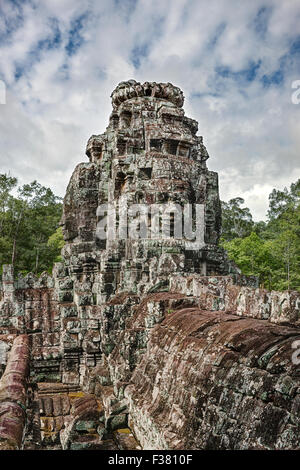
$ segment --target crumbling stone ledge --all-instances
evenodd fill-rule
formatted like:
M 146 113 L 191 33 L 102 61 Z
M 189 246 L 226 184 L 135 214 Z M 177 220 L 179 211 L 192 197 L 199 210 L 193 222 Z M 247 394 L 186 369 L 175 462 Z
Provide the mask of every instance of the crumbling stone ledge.
M 270 321 L 268 322 L 279 324 L 291 324 L 299 326 L 300 322 L 300 292 L 296 291 L 270 291 L 249 285 L 251 279 L 247 277 L 235 275 L 221 276 L 201 276 L 195 274 L 191 275 L 175 275 L 170 277 L 170 291 L 180 293 L 197 298 L 200 309 L 211 311 L 223 311 L 240 316 L 245 316 Z
M 30 357 L 29 342 L 29 338 L 26 334 L 15 337 L 12 348 L 10 352 L 6 368 L 4 373 L 0 381 L 0 450 L 17 450 L 21 448 L 23 440 L 26 422 L 26 401 L 27 403 L 26 393 L 27 379 L 29 371 L 29 361 Z
M 169 313 L 164 320 L 151 329 L 146 352 L 136 367 L 129 384 L 125 389 L 125 396 L 128 401 L 129 416 L 128 421 L 143 449 L 216 449 L 247 450 L 294 449 L 299 448 L 299 368 L 292 360 L 292 343 L 300 338 L 300 329 L 281 325 L 271 325 L 268 321 L 236 316 L 223 312 L 202 311 L 198 308 L 184 308 Z

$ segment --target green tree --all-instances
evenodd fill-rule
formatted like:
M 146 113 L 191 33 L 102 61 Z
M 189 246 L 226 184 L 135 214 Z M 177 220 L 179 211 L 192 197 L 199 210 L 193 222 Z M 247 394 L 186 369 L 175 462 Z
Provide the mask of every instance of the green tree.
M 0 177 L 0 258 L 1 266 L 5 263 L 12 263 L 16 271 L 27 272 L 32 271 L 38 274 L 45 270 L 50 270 L 56 257 L 59 255 L 53 248 L 50 249 L 47 244 L 50 236 L 55 232 L 58 227 L 62 209 L 61 198 L 55 196 L 51 189 L 43 186 L 36 181 L 17 188 L 17 179 L 3 173 Z
M 236 238 L 230 241 L 223 243 L 223 247 L 227 250 L 229 257 L 234 260 L 243 273 L 247 275 L 254 275 L 259 276 L 260 284 L 269 288 L 272 288 L 272 268 L 275 262 L 273 255 L 272 246 L 269 241 L 265 241 L 254 232 L 252 232 L 248 237 L 242 238 Z
M 62 258 L 60 254 L 61 250 L 65 244 L 61 227 L 58 227 L 56 231 L 49 237 L 47 244 L 48 248 L 52 251 L 52 259 L 56 262 L 62 261 Z
M 224 247 L 228 251 L 229 257 L 235 261 L 244 274 L 251 274 L 258 275 L 262 286 L 277 290 L 296 289 L 300 290 L 300 179 L 295 183 L 291 184 L 290 188 L 284 188 L 283 192 L 274 188 L 269 197 L 269 209 L 267 215 L 267 221 L 254 222 L 248 208 L 242 208 L 243 198 L 235 198 L 226 203 L 222 203 L 223 209 L 223 231 L 221 241 Z
M 232 240 L 236 238 L 243 238 L 249 235 L 253 229 L 254 225 L 251 213 L 249 209 L 241 206 L 244 204 L 244 199 L 238 197 L 230 200 L 228 203 L 222 201 L 222 241 L 228 241 Z

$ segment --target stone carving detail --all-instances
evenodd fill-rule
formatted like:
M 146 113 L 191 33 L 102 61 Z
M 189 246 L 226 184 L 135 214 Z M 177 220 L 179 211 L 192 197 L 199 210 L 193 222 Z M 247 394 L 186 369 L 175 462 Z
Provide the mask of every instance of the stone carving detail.
M 44 449 L 134 449 L 138 448 L 175 449 L 246 449 L 292 449 L 300 446 L 299 381 L 296 365 L 292 363 L 292 343 L 299 338 L 300 293 L 294 292 L 270 292 L 258 288 L 256 278 L 242 276 L 218 244 L 221 230 L 221 212 L 218 187 L 218 175 L 207 168 L 208 153 L 198 130 L 198 123 L 184 115 L 182 90 L 169 83 L 140 83 L 130 80 L 119 84 L 112 94 L 112 111 L 106 131 L 89 139 L 86 150 L 88 162 L 77 165 L 68 185 L 61 222 L 66 243 L 62 251 L 63 262 L 55 264 L 52 275 L 45 273 L 38 278 L 31 274 L 15 279 L 12 266 L 4 266 L 0 289 L 0 373 L 5 370 L 0 383 L 0 446 L 7 448 Z M 148 228 L 147 237 L 133 237 L 119 231 L 128 208 L 137 204 L 152 207 L 159 205 L 165 213 L 171 212 L 169 237 L 156 238 L 150 211 L 142 219 L 132 211 L 127 226 L 135 228 L 142 223 Z M 187 204 L 200 205 L 203 210 L 203 240 L 196 247 L 185 232 L 180 238 L 175 229 L 176 215 L 170 208 L 183 207 Z M 99 236 L 99 229 L 105 220 L 104 204 L 116 214 L 117 237 L 111 230 L 106 240 Z M 13 387 L 22 385 L 22 396 L 8 404 L 7 393 L 12 378 Z M 27 395 L 24 387 L 30 350 L 30 372 Z M 17 353 L 21 369 L 10 374 Z
M 118 107 L 121 103 L 127 100 L 138 97 L 154 97 L 162 100 L 166 100 L 171 102 L 177 106 L 182 107 L 184 102 L 184 98 L 183 94 L 181 90 L 170 83 L 166 83 L 146 82 L 142 84 L 133 80 L 128 80 L 130 81 L 121 82 L 111 94 L 112 104 L 114 108 Z

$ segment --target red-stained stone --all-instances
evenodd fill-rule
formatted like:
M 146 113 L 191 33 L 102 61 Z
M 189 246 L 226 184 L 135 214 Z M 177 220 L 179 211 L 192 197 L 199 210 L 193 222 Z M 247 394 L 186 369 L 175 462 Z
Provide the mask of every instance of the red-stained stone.
M 26 381 L 29 369 L 29 338 L 25 335 L 15 337 L 5 371 L 0 381 L 0 432 L 1 446 L 5 449 L 5 440 L 9 449 L 12 446 L 17 449 L 21 448 L 25 424 L 26 394 Z

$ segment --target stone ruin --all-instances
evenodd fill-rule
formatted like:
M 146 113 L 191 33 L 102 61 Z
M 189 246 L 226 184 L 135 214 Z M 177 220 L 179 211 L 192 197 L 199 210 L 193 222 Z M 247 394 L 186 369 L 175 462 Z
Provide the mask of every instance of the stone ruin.
M 62 220 L 65 245 L 62 251 L 63 262 L 55 264 L 52 275 L 44 273 L 38 278 L 31 274 L 15 278 L 12 266 L 4 265 L 0 294 L 0 449 L 278 449 L 296 449 L 300 443 L 299 411 L 300 403 L 299 371 L 296 348 L 299 340 L 300 292 L 271 292 L 258 288 L 256 278 L 243 276 L 218 244 L 221 230 L 221 214 L 217 174 L 207 169 L 208 154 L 201 136 L 197 135 L 198 123 L 183 114 L 183 91 L 169 83 L 140 83 L 130 80 L 118 85 L 111 95 L 113 108 L 106 131 L 89 139 L 86 152 L 89 162 L 77 165 L 67 188 Z M 199 246 L 184 233 L 179 238 L 174 231 L 174 207 L 187 205 L 203 207 L 202 238 Z M 130 237 L 123 233 L 124 212 L 136 229 L 143 223 L 152 237 Z M 164 222 L 163 211 L 170 215 L 169 236 L 159 238 L 153 228 L 153 220 Z M 107 230 L 107 238 L 99 236 L 99 228 L 108 219 L 100 208 L 112 209 L 116 232 Z M 163 208 L 161 215 L 129 213 L 126 209 L 138 205 Z

